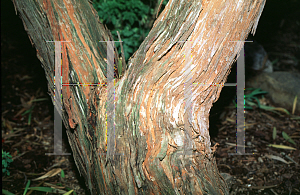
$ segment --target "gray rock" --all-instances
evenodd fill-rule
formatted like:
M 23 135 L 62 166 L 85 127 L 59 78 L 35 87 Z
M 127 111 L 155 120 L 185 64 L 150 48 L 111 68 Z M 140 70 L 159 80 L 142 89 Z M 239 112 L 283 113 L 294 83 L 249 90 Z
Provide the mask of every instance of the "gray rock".
M 300 114 L 300 73 L 290 72 L 276 71 L 278 72 L 267 73 L 263 72 L 252 78 L 248 81 L 247 80 L 246 85 L 247 87 L 258 88 L 268 92 L 268 96 L 271 97 L 272 101 L 279 106 L 284 108 L 291 112 L 293 104 L 296 95 L 298 97 L 297 102 L 295 113 L 296 113 Z
M 245 54 L 246 70 L 251 70 L 255 72 L 255 73 L 260 72 L 273 72 L 273 66 L 271 62 L 268 58 L 267 52 L 265 50 L 262 45 L 261 45 L 255 41 L 255 42 L 245 44 Z

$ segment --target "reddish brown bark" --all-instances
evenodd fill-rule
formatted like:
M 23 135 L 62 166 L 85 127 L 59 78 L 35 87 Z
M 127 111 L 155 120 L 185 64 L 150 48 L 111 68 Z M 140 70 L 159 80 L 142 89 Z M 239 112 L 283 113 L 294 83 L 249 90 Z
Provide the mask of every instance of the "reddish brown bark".
M 93 86 L 75 86 L 63 87 L 62 93 L 64 110 L 63 117 L 77 167 L 86 180 L 87 185 L 93 194 L 228 194 L 227 186 L 217 169 L 208 131 L 209 126 L 208 117 L 211 106 L 218 98 L 222 87 L 202 85 L 198 83 L 224 83 L 237 54 L 243 46 L 243 42 L 230 42 L 245 40 L 250 30 L 254 34 L 265 0 L 245 1 L 232 0 L 224 1 L 216 0 L 188 1 L 170 0 L 165 9 L 156 20 L 150 33 L 130 60 L 128 69 L 121 79 L 116 79 L 115 108 L 115 139 L 113 144 L 117 153 L 125 155 L 112 157 L 103 155 L 106 151 L 105 141 L 107 89 L 105 85 Z M 65 40 L 71 42 L 63 44 L 62 59 L 63 83 L 105 83 L 107 67 L 105 62 L 107 45 L 98 41 L 109 41 L 110 37 L 98 18 L 97 14 L 90 4 L 85 0 L 63 1 L 14 0 L 14 2 L 30 38 L 37 49 L 37 54 L 45 70 L 50 93 L 53 98 L 54 48 L 44 41 L 51 40 Z M 191 97 L 190 117 L 185 110 L 185 83 L 190 77 L 193 84 Z M 176 155 L 184 150 L 182 149 L 186 132 L 190 137 L 192 155 Z M 185 65 L 185 51 L 187 43 L 178 41 L 191 41 L 191 72 Z

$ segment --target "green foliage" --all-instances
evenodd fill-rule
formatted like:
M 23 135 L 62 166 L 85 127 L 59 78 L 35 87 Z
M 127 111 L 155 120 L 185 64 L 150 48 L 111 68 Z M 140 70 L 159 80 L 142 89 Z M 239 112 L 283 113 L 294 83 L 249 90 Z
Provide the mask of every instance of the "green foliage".
M 286 132 L 282 131 L 282 135 L 284 139 L 285 139 L 291 143 L 295 145 L 297 144 L 293 141 L 293 140 Z
M 258 88 L 256 89 L 250 89 L 252 88 L 246 90 L 253 90 L 252 92 L 244 96 L 245 97 L 245 101 L 246 105 L 245 107 L 249 109 L 252 109 L 252 106 L 256 106 L 260 108 L 261 106 L 258 98 L 257 97 L 257 96 L 262 95 L 267 93 L 266 91 L 262 91 L 262 90 Z M 252 101 L 256 99 L 257 105 Z
M 30 184 L 31 181 L 29 179 L 24 190 L 23 195 L 27 195 L 26 194 L 29 188 Z
M 28 114 L 28 125 L 30 125 L 31 124 L 32 112 L 35 106 L 36 105 L 32 105 L 29 109 L 25 111 L 22 115 L 23 116 L 27 114 Z M 38 99 L 35 99 L 31 101 L 32 103 L 35 102 L 44 101 L 49 99 L 47 98 L 42 98 Z
M 257 96 L 262 95 L 267 93 L 266 91 L 262 91 L 262 90 L 258 88 L 257 89 L 251 88 L 249 88 L 244 90 L 249 91 L 253 90 L 253 91 L 244 96 L 245 109 L 254 109 L 252 108 L 253 106 L 261 108 L 261 105 L 258 98 L 257 97 Z M 256 100 L 257 104 L 253 101 Z M 234 102 L 236 106 L 237 106 L 236 102 Z
M 65 178 L 65 174 L 62 168 L 61 170 L 61 178 Z
M 94 7 L 97 11 L 101 22 L 107 25 L 111 32 L 115 41 L 119 41 L 118 40 L 117 31 L 119 31 L 123 44 L 125 58 L 126 62 L 130 56 L 137 50 L 140 44 L 148 34 L 150 30 L 146 25 L 148 21 L 150 16 L 153 12 L 153 9 L 150 9 L 150 7 L 139 0 L 97 0 L 92 3 Z M 115 42 L 119 52 L 121 52 L 120 45 L 118 42 Z
M 46 194 L 52 193 L 59 194 L 68 195 L 72 194 L 72 193 L 76 195 L 76 194 L 73 189 L 72 191 L 69 187 L 68 190 L 69 190 L 68 192 L 64 190 L 60 189 L 56 189 L 49 187 L 30 187 L 30 183 L 31 183 L 29 179 L 24 190 L 23 195 L 26 195 L 29 189 L 30 190 L 41 192 L 46 192 Z M 2 189 L 2 194 L 9 195 L 14 195 L 14 194 L 8 191 L 9 190 Z
M 273 137 L 272 135 L 273 139 L 274 140 L 275 140 L 277 135 L 277 131 L 275 126 L 273 129 Z
M 14 194 L 8 191 L 9 190 L 2 189 L 2 194 L 7 195 L 14 195 Z
M 251 92 L 245 95 L 244 96 L 244 108 L 247 109 L 253 109 L 253 107 L 257 107 L 264 110 L 273 112 L 280 115 L 281 114 L 276 111 L 278 111 L 282 112 L 288 115 L 290 115 L 290 114 L 286 109 L 282 108 L 273 107 L 264 105 L 261 105 L 259 100 L 258 97 L 269 92 L 265 91 L 263 91 L 259 88 L 249 88 L 244 90 Z M 235 104 L 236 108 L 237 106 L 237 105 L 235 101 L 232 102 Z
M 5 176 L 5 174 L 9 176 L 10 174 L 10 172 L 6 169 L 8 168 L 10 163 L 13 162 L 12 157 L 9 153 L 10 152 L 4 152 L 2 149 L 2 172 Z

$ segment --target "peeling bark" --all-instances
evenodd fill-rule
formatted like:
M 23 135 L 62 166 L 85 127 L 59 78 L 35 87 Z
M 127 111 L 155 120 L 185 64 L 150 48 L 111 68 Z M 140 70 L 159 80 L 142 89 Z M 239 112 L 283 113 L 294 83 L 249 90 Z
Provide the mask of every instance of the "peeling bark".
M 149 34 L 129 61 L 129 66 L 122 79 L 115 79 L 115 140 L 109 143 L 115 147 L 115 152 L 124 155 L 106 156 L 101 154 L 106 153 L 106 114 L 107 86 L 101 84 L 107 82 L 107 70 L 106 59 L 107 45 L 100 42 L 112 40 L 107 29 L 100 23 L 96 12 L 87 0 L 60 0 L 56 1 L 44 0 L 13 0 L 16 9 L 19 13 L 32 44 L 36 47 L 37 55 L 45 71 L 52 100 L 54 95 L 54 46 L 46 41 L 60 40 L 71 41 L 62 45 L 62 65 L 63 83 L 99 83 L 98 86 L 79 85 L 63 87 L 62 93 L 63 105 L 63 119 L 76 164 L 92 194 L 229 194 L 225 180 L 219 174 L 213 154 L 215 150 L 211 145 L 209 134 L 209 112 L 212 105 L 219 97 L 222 87 L 200 84 L 224 83 L 232 65 L 244 43 L 231 41 L 245 41 L 250 31 L 254 34 L 266 0 L 241 1 L 235 0 L 222 1 L 218 0 L 187 1 L 171 0 L 156 20 Z M 186 107 L 185 85 L 188 81 L 194 83 L 191 88 L 191 103 Z M 191 155 L 176 155 L 184 152 L 185 134 L 190 136 L 189 142 Z M 192 45 L 190 67 L 185 66 L 186 61 L 185 52 L 188 44 Z

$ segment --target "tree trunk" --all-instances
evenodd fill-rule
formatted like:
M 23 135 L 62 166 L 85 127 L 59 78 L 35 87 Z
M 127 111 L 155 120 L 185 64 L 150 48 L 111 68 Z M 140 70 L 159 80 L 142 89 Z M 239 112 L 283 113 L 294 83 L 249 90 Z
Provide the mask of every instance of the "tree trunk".
M 231 66 L 251 29 L 254 34 L 266 0 L 241 1 L 237 0 L 192 0 L 186 1 L 170 0 L 163 11 L 156 20 L 149 34 L 129 61 L 129 65 L 122 79 L 114 79 L 115 86 L 111 86 L 110 72 L 105 59 L 111 64 L 113 59 L 106 56 L 107 51 L 117 51 L 102 41 L 111 41 L 109 33 L 99 21 L 97 13 L 87 0 L 59 0 L 55 1 L 39 0 L 13 0 L 16 9 L 19 13 L 32 44 L 36 47 L 37 55 L 45 71 L 51 96 L 54 102 L 54 44 L 45 41 L 71 41 L 62 44 L 62 83 L 80 83 L 76 85 L 62 87 L 63 119 L 76 164 L 80 172 L 86 179 L 86 183 L 92 194 L 229 194 L 225 180 L 219 174 L 214 156 L 215 147 L 211 147 L 209 132 L 209 112 L 212 105 L 218 98 L 222 88 L 209 84 L 225 82 Z M 98 85 L 82 85 L 89 83 L 101 83 Z M 115 116 L 115 130 L 112 124 Z M 111 89 L 115 89 L 115 94 L 111 93 Z

